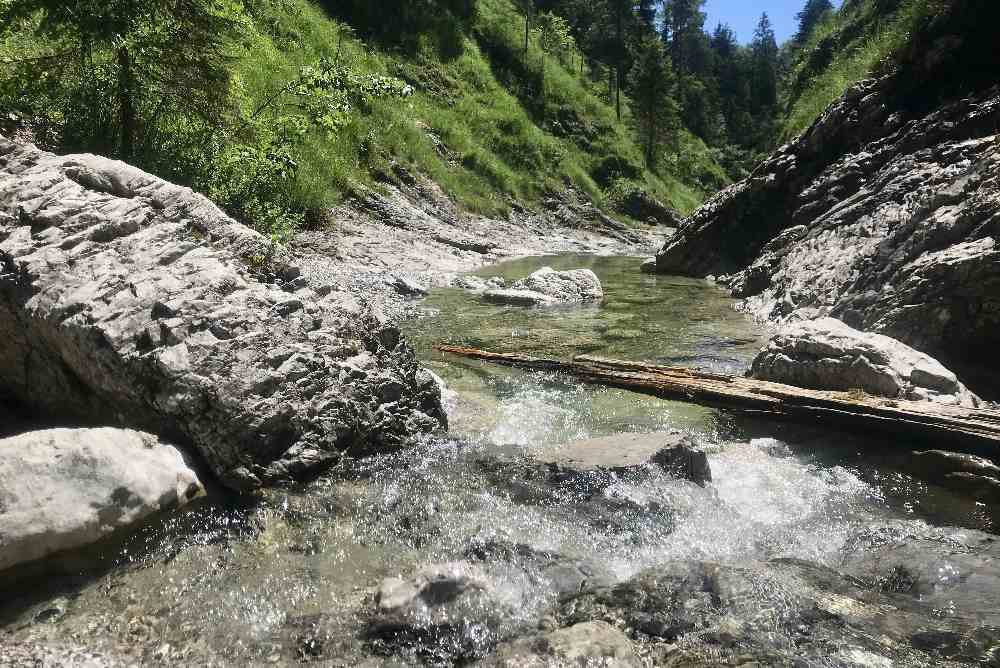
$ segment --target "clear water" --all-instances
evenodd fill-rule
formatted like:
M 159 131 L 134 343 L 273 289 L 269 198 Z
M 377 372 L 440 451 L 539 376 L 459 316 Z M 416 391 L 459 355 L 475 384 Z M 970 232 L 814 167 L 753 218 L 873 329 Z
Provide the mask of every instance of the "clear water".
M 600 307 L 560 310 L 522 309 L 483 304 L 472 294 L 454 290 L 435 291 L 425 305 L 438 314 L 405 324 L 406 334 L 426 363 L 448 383 L 452 433 L 399 453 L 345 464 L 301 489 L 268 491 L 256 502 L 239 502 L 220 496 L 191 511 L 158 521 L 125 545 L 105 546 L 98 565 L 24 582 L 0 582 L 0 638 L 83 644 L 147 665 L 289 665 L 320 658 L 332 665 L 356 665 L 376 651 L 365 635 L 376 589 L 382 578 L 407 574 L 421 565 L 466 559 L 482 545 L 520 546 L 587 565 L 588 577 L 613 583 L 666 560 L 696 559 L 735 563 L 775 557 L 795 557 L 835 566 L 851 537 L 872 528 L 940 522 L 988 527 L 990 520 L 977 505 L 910 479 L 893 468 L 892 455 L 868 456 L 869 451 L 892 452 L 886 443 L 812 430 L 748 423 L 711 409 L 574 384 L 552 375 L 525 373 L 439 355 L 432 347 L 444 342 L 562 357 L 582 352 L 740 372 L 766 335 L 736 312 L 726 295 L 706 282 L 639 274 L 636 259 L 568 256 L 507 263 L 481 273 L 518 278 L 543 265 L 592 268 L 602 279 L 608 297 Z M 631 431 L 661 431 L 685 429 L 715 446 L 710 461 L 715 482 L 704 488 L 654 472 L 643 478 L 623 477 L 595 498 L 583 498 L 575 488 L 545 483 L 532 460 L 548 447 L 573 439 Z M 533 627 L 561 590 L 558 578 L 535 559 L 489 554 L 482 561 L 503 605 L 504 615 L 488 629 L 498 637 Z

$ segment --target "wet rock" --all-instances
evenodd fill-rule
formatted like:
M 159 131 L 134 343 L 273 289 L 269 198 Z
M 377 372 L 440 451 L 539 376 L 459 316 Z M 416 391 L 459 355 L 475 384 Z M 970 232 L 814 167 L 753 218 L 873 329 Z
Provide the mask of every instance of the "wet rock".
M 937 450 L 915 451 L 907 462 L 906 470 L 923 480 L 961 491 L 971 492 L 973 496 L 981 496 L 988 499 L 1000 498 L 1000 467 L 989 460 L 974 455 Z
M 399 294 L 407 296 L 425 296 L 428 292 L 426 287 L 417 282 L 396 274 L 391 274 L 386 279 L 387 284 L 398 292 Z
M 517 640 L 498 647 L 494 655 L 475 665 L 484 667 L 523 668 L 549 668 L 553 666 L 600 666 L 608 668 L 637 668 L 644 665 L 637 655 L 630 640 L 625 634 L 602 620 L 578 624 L 551 632 Z
M 586 588 L 604 586 L 614 581 L 614 577 L 605 566 L 593 560 L 573 557 L 549 550 L 535 548 L 529 545 L 496 538 L 478 539 L 473 540 L 465 552 L 465 558 L 486 563 L 506 563 L 516 565 L 539 579 L 538 585 L 543 586 L 559 595 L 574 595 Z
M 845 572 L 866 582 L 882 591 L 897 594 L 901 601 L 916 602 L 929 617 L 944 609 L 957 622 L 1000 629 L 1000 540 L 994 535 L 969 529 L 928 527 L 920 532 L 911 526 L 903 525 L 861 532 L 850 539 L 845 547 L 842 568 Z
M 943 592 L 930 601 L 917 594 L 887 589 L 872 591 L 866 580 L 816 564 L 792 559 L 780 559 L 762 563 L 748 563 L 738 566 L 700 562 L 672 562 L 651 568 L 620 584 L 584 592 L 561 603 L 556 620 L 565 626 L 602 619 L 656 651 L 656 665 L 714 666 L 719 665 L 810 665 L 827 662 L 835 655 L 837 665 L 932 665 L 942 657 L 973 662 L 996 641 L 995 614 L 984 609 L 995 602 L 992 594 L 981 600 L 958 598 L 947 616 L 941 615 L 945 599 L 963 588 Z M 974 577 L 964 591 L 971 595 L 975 585 L 993 590 L 994 582 Z M 997 569 L 981 561 L 979 573 Z M 963 609 L 963 604 L 975 601 L 975 607 Z
M 505 620 L 515 615 L 514 611 L 499 593 L 499 587 L 480 567 L 468 562 L 450 562 L 425 566 L 408 578 L 388 578 L 382 582 L 376 595 L 376 612 L 369 629 L 370 635 L 377 644 L 388 650 L 410 648 L 422 654 L 443 657 L 482 657 L 488 649 L 501 639 L 500 634 Z
M 599 302 L 603 297 L 603 289 L 597 276 L 590 270 L 584 269 L 556 271 L 549 267 L 543 267 L 521 280 L 514 283 L 507 289 L 492 289 L 483 293 L 483 298 L 490 302 L 526 306 L 547 306 L 559 304 Z
M 436 384 L 419 382 L 416 358 L 381 312 L 338 291 L 321 300 L 301 285 L 302 273 L 285 251 L 263 236 L 228 218 L 206 198 L 125 164 L 92 155 L 57 156 L 0 138 L 0 340 L 0 393 L 45 416 L 126 426 L 173 435 L 199 452 L 215 474 L 230 487 L 244 489 L 305 476 L 338 460 L 344 450 L 360 452 L 393 448 L 446 424 Z M 393 376 L 401 389 L 388 403 L 379 391 L 387 374 Z
M 994 138 L 1000 117 L 1000 92 L 995 87 L 933 108 L 900 105 L 897 94 L 899 75 L 857 83 L 823 113 L 813 126 L 789 144 L 778 149 L 745 180 L 716 195 L 695 212 L 657 254 L 658 272 L 685 275 L 729 274 L 734 295 L 748 299 L 745 306 L 754 316 L 782 321 L 799 312 L 837 317 L 856 329 L 884 334 L 937 358 L 969 380 L 995 388 L 1000 307 L 1000 254 L 996 222 L 1000 207 L 1000 147 Z
M 488 286 L 485 280 L 475 276 L 459 276 L 454 279 L 452 286 L 474 292 L 482 292 L 488 289 Z
M 174 447 L 161 443 L 153 436 L 136 431 L 101 428 L 97 429 L 55 429 L 28 433 L 0 440 L 0 570 L 25 562 L 36 560 L 57 552 L 78 548 L 98 541 L 117 531 L 134 527 L 152 514 L 182 506 L 203 495 L 205 491 L 197 475 Z
M 929 401 L 971 407 L 979 406 L 980 400 L 963 385 L 954 374 L 931 357 L 886 336 L 858 331 L 833 318 L 821 318 L 791 323 L 783 327 L 753 361 L 750 373 L 752 377 L 806 388 L 847 391 L 857 389 L 878 396 Z
M 653 465 L 677 477 L 703 485 L 712 480 L 707 455 L 690 438 L 681 434 L 665 433 L 628 433 L 570 442 L 552 448 L 535 456 L 547 464 L 553 477 L 560 480 L 578 479 L 582 477 L 609 484 L 615 476 L 638 473 Z
M 531 307 L 538 306 L 550 306 L 558 304 L 558 300 L 552 297 L 536 291 L 519 289 L 492 289 L 484 292 L 482 296 L 484 300 L 492 303 Z

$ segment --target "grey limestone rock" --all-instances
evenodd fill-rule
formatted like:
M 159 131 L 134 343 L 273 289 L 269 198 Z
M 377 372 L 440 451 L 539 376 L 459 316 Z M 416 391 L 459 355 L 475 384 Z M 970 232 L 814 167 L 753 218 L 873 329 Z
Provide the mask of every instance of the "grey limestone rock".
M 0 570 L 96 542 L 116 532 L 136 525 L 153 514 L 182 506 L 206 493 L 202 483 L 177 449 L 148 434 L 130 430 L 97 428 L 93 429 L 55 429 L 31 432 L 0 440 Z
M 244 489 L 304 475 L 336 461 L 343 450 L 364 451 L 398 447 L 414 435 L 440 428 L 445 422 L 438 385 L 422 371 L 398 330 L 374 309 L 333 291 L 318 299 L 284 251 L 263 236 L 230 219 L 206 198 L 118 161 L 91 155 L 58 156 L 0 138 L 0 339 L 0 392 L 43 414 L 137 428 L 159 434 L 199 451 L 218 478 L 233 488 Z
M 953 373 L 931 357 L 887 336 L 858 331 L 835 319 L 827 317 L 790 323 L 781 328 L 754 360 L 750 372 L 754 378 L 814 389 L 849 391 L 859 389 L 873 395 L 904 399 L 933 401 L 946 404 L 976 407 L 981 401 L 963 385 Z
M 543 267 L 521 280 L 514 283 L 507 289 L 490 289 L 483 293 L 483 298 L 489 302 L 526 306 L 549 306 L 559 304 L 586 303 L 600 302 L 603 298 L 603 289 L 598 278 L 591 270 L 583 269 L 556 271 L 549 267 Z

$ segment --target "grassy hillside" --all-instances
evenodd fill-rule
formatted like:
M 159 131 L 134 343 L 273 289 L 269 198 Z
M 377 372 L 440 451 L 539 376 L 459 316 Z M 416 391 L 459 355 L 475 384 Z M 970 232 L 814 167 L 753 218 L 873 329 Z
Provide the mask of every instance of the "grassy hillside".
M 782 139 L 787 140 L 806 129 L 817 117 L 851 85 L 867 77 L 890 57 L 906 45 L 912 34 L 924 24 L 929 16 L 940 9 L 938 0 L 845 0 L 842 6 L 819 24 L 805 45 L 795 53 L 788 81 L 786 106 L 787 114 L 783 122 Z
M 356 183 L 371 183 L 372 173 L 387 172 L 387 162 L 395 159 L 432 177 L 447 193 L 472 210 L 486 214 L 503 214 L 513 199 L 532 204 L 545 192 L 573 184 L 605 206 L 617 180 L 632 181 L 683 211 L 693 208 L 724 174 L 711 159 L 706 148 L 689 135 L 682 140 L 692 163 L 656 174 L 645 170 L 627 118 L 618 123 L 613 109 L 597 93 L 601 88 L 532 45 L 526 57 L 523 51 L 523 21 L 509 0 L 480 0 L 476 16 L 464 31 L 447 36 L 456 43 L 442 44 L 440 34 L 426 34 L 414 48 L 401 49 L 365 37 L 365 26 L 351 26 L 334 19 L 308 0 L 287 0 L 254 22 L 260 28 L 238 64 L 239 79 L 251 101 L 267 95 L 276 81 L 292 76 L 298 67 L 325 56 L 342 59 L 360 72 L 395 76 L 414 86 L 415 94 L 401 104 L 399 100 L 379 100 L 333 138 L 316 135 L 303 156 L 298 186 L 303 201 L 316 207 L 336 201 Z M 544 95 L 541 74 L 544 59 Z
M 578 52 L 557 58 L 543 54 L 534 38 L 527 54 L 523 48 L 523 20 L 511 0 L 477 0 L 475 14 L 454 18 L 441 0 L 426 0 L 425 5 L 442 5 L 427 21 L 392 21 L 365 3 L 301 0 L 247 0 L 229 5 L 240 35 L 228 48 L 231 117 L 224 130 L 158 119 L 157 145 L 179 148 L 136 153 L 132 160 L 147 169 L 208 192 L 235 214 L 273 232 L 287 234 L 288 220 L 322 219 L 322 212 L 362 185 L 374 185 L 394 161 L 431 177 L 456 201 L 479 214 L 502 215 L 515 201 L 532 205 L 547 193 L 573 186 L 587 193 L 599 205 L 612 211 L 616 195 L 638 188 L 686 213 L 710 192 L 726 184 L 726 176 L 702 142 L 683 130 L 677 142 L 680 150 L 655 173 L 645 169 L 627 111 L 620 122 L 606 97 L 606 83 L 593 81 Z M 247 136 L 262 117 L 270 115 L 269 138 L 287 132 L 297 93 L 294 84 L 304 70 L 320 63 L 335 63 L 362 78 L 392 77 L 407 83 L 409 96 L 367 96 L 352 107 L 344 122 L 311 125 L 294 143 L 294 151 L 276 158 L 273 148 Z M 14 111 L 29 119 L 45 117 L 50 149 L 114 152 L 115 138 L 103 136 L 107 149 L 98 141 L 59 142 L 59 124 L 79 115 L 73 106 L 91 75 L 106 76 L 102 107 L 109 126 L 115 122 L 115 52 L 109 49 L 91 69 L 75 74 L 76 89 L 53 76 L 49 85 L 24 96 L 16 80 L 0 91 L 0 112 Z M 0 31 L 0 64 L 44 58 L 67 45 L 33 35 L 30 17 L 10 31 Z M 253 206 L 245 205 L 253 190 L 272 190 Z M 275 208 L 298 211 L 292 218 L 275 213 Z M 258 150 L 244 150 L 241 143 L 256 142 Z M 402 34 L 386 35 L 387 26 Z M 262 172 L 257 163 L 271 161 Z

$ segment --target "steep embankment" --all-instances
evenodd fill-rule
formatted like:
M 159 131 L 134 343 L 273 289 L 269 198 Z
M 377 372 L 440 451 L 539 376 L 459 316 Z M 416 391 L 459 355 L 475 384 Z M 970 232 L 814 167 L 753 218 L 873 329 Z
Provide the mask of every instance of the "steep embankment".
M 723 276 L 723 280 L 756 316 L 773 319 L 832 315 L 858 328 L 887 334 L 939 358 L 966 376 L 974 389 L 990 390 L 996 382 L 984 377 L 997 369 L 995 347 L 1000 341 L 1000 253 L 995 244 L 1000 235 L 1000 92 L 995 86 L 998 55 L 988 47 L 993 39 L 973 22 L 991 11 L 981 2 L 955 0 L 936 13 L 899 52 L 894 72 L 853 86 L 805 132 L 760 165 L 748 179 L 718 194 L 691 216 L 656 256 L 657 272 Z

